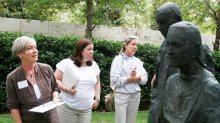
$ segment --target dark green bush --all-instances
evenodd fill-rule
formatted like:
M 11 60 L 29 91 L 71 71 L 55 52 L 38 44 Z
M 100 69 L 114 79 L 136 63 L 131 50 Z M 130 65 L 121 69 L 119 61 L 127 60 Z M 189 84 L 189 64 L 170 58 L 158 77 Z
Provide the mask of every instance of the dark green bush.
M 71 36 L 55 37 L 51 36 L 37 35 L 31 35 L 36 39 L 39 52 L 39 62 L 50 64 L 55 71 L 55 66 L 59 61 L 72 55 L 76 41 L 81 37 Z M 98 110 L 105 110 L 104 99 L 105 95 L 112 91 L 109 86 L 109 75 L 111 63 L 114 57 L 118 54 L 121 49 L 121 42 L 115 42 L 102 39 L 95 38 L 93 39 L 95 48 L 94 55 L 95 60 L 98 64 L 101 70 L 100 78 L 101 80 L 101 88 L 102 86 L 101 95 L 101 102 Z M 0 33 L 0 52 L 1 50 L 0 57 L 0 112 L 6 110 L 5 103 L 6 99 L 5 86 L 5 82 L 7 74 L 9 73 L 19 65 L 19 61 L 16 57 L 12 57 L 11 53 L 11 49 L 12 43 L 16 38 L 23 34 L 17 33 Z M 144 110 L 148 109 L 149 105 L 150 95 L 150 81 L 152 77 L 155 72 L 156 60 L 158 48 L 152 45 L 146 44 L 138 46 L 138 51 L 135 55 L 143 61 L 144 61 L 144 66 L 148 73 L 148 78 L 149 80 L 147 85 L 141 86 L 142 90 L 141 99 L 140 110 Z M 217 52 L 213 52 L 213 57 L 215 65 L 216 73 L 216 78 L 220 81 L 220 51 L 215 51 Z
M 39 62 L 50 64 L 55 70 L 55 65 L 61 60 L 70 56 L 74 47 L 74 43 L 80 38 L 78 37 L 58 37 L 60 38 L 55 37 L 40 35 L 33 35 L 32 37 L 36 39 L 38 48 L 39 50 Z M 12 56 L 11 49 L 12 43 L 16 38 L 21 36 L 23 34 L 15 33 L 0 33 L 0 52 L 1 50 L 0 59 L 0 72 L 1 70 L 0 77 L 0 111 L 2 111 L 6 110 L 5 102 L 6 100 L 5 86 L 7 73 L 8 74 L 9 73 L 17 67 L 19 66 L 19 60 L 15 57 Z
M 59 61 L 72 55 L 72 52 L 74 49 L 75 44 L 79 37 L 73 36 L 68 36 L 58 37 L 39 35 L 31 35 L 36 39 L 39 52 L 39 62 L 46 63 L 52 66 L 55 71 L 55 66 Z M 105 110 L 104 101 L 104 97 L 107 93 L 111 92 L 109 85 L 109 75 L 111 63 L 114 57 L 118 54 L 121 49 L 121 42 L 116 42 L 108 41 L 103 39 L 93 38 L 95 49 L 94 53 L 94 57 L 99 66 L 101 70 L 100 78 L 101 80 L 101 88 L 102 86 L 101 95 L 101 102 L 98 110 Z M 5 82 L 7 74 L 9 73 L 19 65 L 19 62 L 17 58 L 11 56 L 11 50 L 12 42 L 18 37 L 23 34 L 17 33 L 0 33 L 0 52 L 1 50 L 0 59 L 0 72 L 1 70 L 0 77 L 0 110 L 2 111 L 6 109 L 5 104 L 6 97 L 5 90 Z M 144 62 L 144 66 L 149 74 L 149 80 L 151 79 L 154 73 L 154 68 L 155 70 L 157 52 L 158 48 L 148 44 L 143 44 L 145 45 L 140 45 L 136 56 L 140 58 Z M 142 90 L 141 102 L 140 107 L 141 110 L 147 109 L 149 105 L 150 95 L 150 84 L 148 83 L 147 85 L 141 86 Z
M 111 90 L 109 86 L 110 80 L 109 81 L 110 73 L 109 75 L 111 64 L 111 63 L 116 55 L 120 52 L 122 44 L 120 43 L 122 42 L 110 42 L 106 40 L 102 39 L 94 39 L 95 53 L 94 55 L 95 59 L 99 66 L 101 70 L 101 75 L 100 75 L 102 91 L 101 92 L 101 104 L 99 108 L 104 109 L 104 97 L 107 93 L 111 92 Z M 135 55 L 143 61 L 144 61 L 144 67 L 147 71 L 149 75 L 149 82 L 152 77 L 153 76 L 156 64 L 156 60 L 158 48 L 148 44 L 143 44 L 145 45 L 139 45 L 138 47 L 138 51 Z M 150 83 L 149 83 L 146 85 L 140 87 L 142 88 L 140 110 L 144 110 L 148 109 L 149 105 L 150 95 Z
M 17 67 L 19 63 L 17 59 L 13 57 L 11 57 L 11 51 L 12 41 L 21 35 L 17 34 L 11 33 L 0 33 L 0 65 L 0 111 L 2 111 L 7 108 L 6 107 L 5 105 L 6 95 L 5 90 L 6 82 L 5 82 L 7 74 L 13 70 L 13 69 Z
M 212 52 L 212 54 L 214 63 L 215 71 L 215 76 L 219 83 L 220 81 L 220 51 L 216 51 Z

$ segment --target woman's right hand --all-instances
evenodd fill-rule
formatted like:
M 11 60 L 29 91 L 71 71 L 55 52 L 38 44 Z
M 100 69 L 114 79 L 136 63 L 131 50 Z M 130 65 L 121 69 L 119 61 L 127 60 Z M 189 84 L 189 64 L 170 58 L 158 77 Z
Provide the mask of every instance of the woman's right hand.
M 128 77 L 127 80 L 128 83 L 139 83 L 141 81 L 141 77 L 140 76 L 136 77 L 138 76 L 134 77 Z
M 66 89 L 67 94 L 68 93 L 71 95 L 75 95 L 77 90 L 75 86 L 71 87 Z
M 131 69 L 130 77 L 135 77 L 137 73 L 136 70 L 136 66 L 132 71 Z

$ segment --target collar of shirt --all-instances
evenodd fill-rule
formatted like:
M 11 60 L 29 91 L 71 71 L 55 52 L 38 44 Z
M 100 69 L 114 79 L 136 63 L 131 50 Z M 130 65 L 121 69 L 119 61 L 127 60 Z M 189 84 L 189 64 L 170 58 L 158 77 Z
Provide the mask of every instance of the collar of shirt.
M 201 78 L 201 77 L 203 74 L 203 68 L 199 68 L 194 66 L 195 67 L 192 67 L 190 71 L 188 73 L 184 73 L 180 72 L 180 78 L 184 79 L 188 81 L 189 80 L 197 79 Z
M 130 57 L 128 56 L 124 53 L 121 54 L 123 59 L 133 59 L 135 57 L 133 56 Z

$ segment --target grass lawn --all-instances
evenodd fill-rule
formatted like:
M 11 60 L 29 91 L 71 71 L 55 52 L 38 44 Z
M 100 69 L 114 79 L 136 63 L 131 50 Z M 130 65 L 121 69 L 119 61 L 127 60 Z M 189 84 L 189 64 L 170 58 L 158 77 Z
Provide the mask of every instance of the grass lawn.
M 93 112 L 92 115 L 92 123 L 114 123 L 114 112 Z M 147 113 L 149 112 L 145 111 L 139 111 L 137 117 L 137 122 L 135 123 L 147 123 Z M 12 118 L 11 114 L 0 114 L 0 123 L 14 123 Z

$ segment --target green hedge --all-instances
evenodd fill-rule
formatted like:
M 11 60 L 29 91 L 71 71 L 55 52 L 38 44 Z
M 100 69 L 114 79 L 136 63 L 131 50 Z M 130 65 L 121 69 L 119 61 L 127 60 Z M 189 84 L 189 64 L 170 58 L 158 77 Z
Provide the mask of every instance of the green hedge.
M 50 64 L 54 69 L 55 71 L 55 65 L 61 60 L 71 55 L 73 48 L 75 44 L 74 43 L 80 38 L 78 37 L 56 37 L 40 35 L 33 35 L 31 36 L 37 40 L 37 46 L 39 50 L 39 62 Z M 11 49 L 13 41 L 18 37 L 19 37 L 23 34 L 17 33 L 0 33 L 0 52 L 1 50 L 0 57 L 0 72 L 1 70 L 0 77 L 0 111 L 2 111 L 6 110 L 5 101 L 6 103 L 6 97 L 5 88 L 6 78 L 7 74 L 11 72 L 14 69 L 19 66 L 19 62 L 17 58 L 12 56 Z
M 37 35 L 31 35 L 36 39 L 39 52 L 39 62 L 50 64 L 55 71 L 55 66 L 59 61 L 72 55 L 76 41 L 81 37 L 71 36 L 55 37 L 51 36 Z M 111 63 L 114 57 L 117 55 L 121 48 L 121 43 L 119 42 L 108 41 L 103 39 L 98 39 L 93 39 L 95 48 L 94 55 L 95 60 L 98 64 L 101 70 L 100 78 L 101 80 L 101 102 L 98 110 L 105 110 L 104 101 L 104 97 L 107 93 L 111 92 L 109 85 L 109 75 Z M 23 34 L 17 33 L 0 33 L 0 52 L 1 50 L 0 59 L 0 72 L 1 70 L 0 77 L 0 110 L 2 111 L 6 109 L 5 104 L 6 97 L 5 90 L 5 82 L 7 74 L 17 67 L 20 64 L 17 58 L 11 56 L 11 50 L 12 42 L 18 37 Z M 143 44 L 145 45 L 140 45 L 138 51 L 136 55 L 145 62 L 144 66 L 149 74 L 149 78 L 152 78 L 154 71 L 156 62 L 157 50 L 158 48 L 148 44 Z M 142 110 L 147 109 L 149 105 L 150 93 L 150 84 L 141 87 L 142 89 L 142 93 L 140 109 Z
M 215 69 L 215 76 L 219 83 L 220 81 L 220 51 L 215 51 L 213 52 L 212 53 L 213 58 Z
M 36 39 L 39 52 L 39 62 L 46 63 L 52 66 L 55 71 L 55 66 L 59 61 L 72 55 L 76 41 L 81 37 L 73 36 L 65 36 L 59 37 L 39 35 L 32 35 L 32 37 Z M 109 86 L 109 75 L 111 63 L 114 57 L 117 55 L 121 48 L 121 42 L 115 42 L 97 38 L 93 38 L 95 48 L 94 55 L 95 60 L 98 64 L 101 70 L 100 78 L 101 80 L 101 100 L 99 108 L 100 111 L 105 110 L 104 100 L 104 96 L 112 91 Z M 5 82 L 7 74 L 9 73 L 19 65 L 18 58 L 12 57 L 11 53 L 11 49 L 12 43 L 16 38 L 23 34 L 17 33 L 0 33 L 0 52 L 1 50 L 0 57 L 0 112 L 6 110 L 5 103 L 6 99 L 5 86 Z M 140 58 L 144 62 L 144 66 L 147 71 L 149 75 L 149 80 L 147 85 L 141 86 L 142 90 L 141 99 L 140 110 L 144 110 L 148 109 L 149 105 L 150 95 L 150 80 L 155 72 L 156 60 L 158 49 L 159 48 L 148 44 L 138 45 L 138 50 L 136 56 Z M 215 64 L 216 70 L 216 76 L 219 80 L 220 77 L 219 75 L 220 61 L 220 52 L 214 52 L 213 56 Z
M 122 42 L 110 42 L 106 40 L 102 39 L 94 39 L 95 54 L 94 55 L 95 59 L 99 66 L 101 70 L 100 78 L 101 80 L 101 88 L 102 86 L 101 95 L 101 104 L 99 108 L 101 109 L 105 109 L 104 106 L 104 95 L 105 95 L 110 92 L 111 92 L 111 90 L 109 86 L 109 81 L 110 73 L 109 75 L 111 65 L 111 61 L 112 63 L 114 57 L 118 54 L 121 49 L 122 44 L 120 43 Z M 139 45 L 138 48 L 136 55 L 138 57 L 143 61 L 144 61 L 144 67 L 147 71 L 149 75 L 149 78 L 153 78 L 152 77 L 155 72 L 154 72 L 156 64 L 156 60 L 158 49 L 157 47 L 147 44 L 143 44 L 145 45 Z M 142 90 L 140 106 L 140 110 L 144 110 L 148 109 L 149 105 L 150 95 L 150 83 L 146 84 L 148 85 L 141 86 Z

